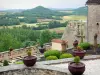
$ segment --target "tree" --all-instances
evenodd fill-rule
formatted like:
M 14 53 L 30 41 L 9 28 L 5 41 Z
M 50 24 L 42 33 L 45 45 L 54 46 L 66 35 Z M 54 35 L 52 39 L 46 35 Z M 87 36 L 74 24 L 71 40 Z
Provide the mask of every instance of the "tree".
M 11 47 L 15 48 L 19 48 L 21 46 L 21 42 L 17 40 L 17 39 L 12 37 L 12 35 L 5 33 L 4 33 L 0 35 L 0 51 L 6 51 L 10 48 L 9 47 L 13 46 Z
M 45 43 L 51 42 L 52 36 L 50 31 L 49 30 L 45 30 L 41 32 L 39 42 L 41 46 Z

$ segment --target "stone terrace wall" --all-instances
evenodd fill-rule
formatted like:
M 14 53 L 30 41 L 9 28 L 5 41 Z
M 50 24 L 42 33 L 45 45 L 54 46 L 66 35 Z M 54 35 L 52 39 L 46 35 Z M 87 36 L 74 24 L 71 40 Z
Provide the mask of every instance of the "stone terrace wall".
M 58 64 L 58 65 L 63 63 L 67 63 L 73 60 L 73 58 L 68 58 L 64 59 L 54 60 L 48 61 L 36 62 L 36 64 L 32 67 L 27 67 L 24 65 L 23 64 L 19 65 L 11 65 L 3 67 L 0 67 L 0 75 L 71 75 L 68 70 L 69 69 L 67 69 L 63 67 L 64 68 L 54 66 L 52 65 Z M 89 60 L 100 59 L 100 55 L 93 55 L 91 56 L 85 56 L 83 60 L 82 58 L 82 62 L 85 61 Z M 67 65 L 64 67 L 69 67 Z M 90 75 L 89 73 L 88 75 Z
M 10 52 L 11 51 L 1 52 L 0 55 L 0 60 L 1 62 L 6 59 L 7 60 L 13 59 L 17 57 L 21 57 L 19 56 L 23 57 L 26 56 L 26 51 L 31 48 L 32 50 L 32 55 L 36 55 L 38 51 L 36 47 L 35 46 L 31 46 L 31 47 L 22 48 L 18 49 L 14 49 L 14 50 Z
M 63 69 L 60 69 L 59 67 L 59 69 L 55 67 L 54 66 L 52 70 L 52 66 L 44 65 L 40 65 L 36 64 L 36 65 L 30 68 L 26 67 L 23 65 L 12 65 L 5 67 L 1 67 L 0 70 L 0 75 L 67 75 L 66 71 L 67 73 L 67 71 Z M 65 72 L 64 73 L 64 71 L 65 71 Z

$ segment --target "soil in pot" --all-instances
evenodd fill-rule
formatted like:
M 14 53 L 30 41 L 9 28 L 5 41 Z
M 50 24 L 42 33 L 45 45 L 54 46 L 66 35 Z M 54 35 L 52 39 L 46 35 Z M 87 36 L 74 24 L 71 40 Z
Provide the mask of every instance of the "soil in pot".
M 23 63 L 28 67 L 34 66 L 35 62 L 36 64 L 37 58 L 38 57 L 32 56 L 27 56 L 23 58 Z
M 80 62 L 77 64 L 74 62 L 70 62 L 72 63 L 69 63 L 68 67 L 69 71 L 73 74 L 71 75 L 82 75 L 84 73 L 85 69 L 85 64 Z

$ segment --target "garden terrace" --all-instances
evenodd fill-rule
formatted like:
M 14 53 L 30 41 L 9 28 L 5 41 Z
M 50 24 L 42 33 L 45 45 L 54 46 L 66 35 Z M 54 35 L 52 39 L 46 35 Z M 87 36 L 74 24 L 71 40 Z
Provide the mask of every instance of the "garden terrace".
M 73 59 L 74 58 L 71 58 L 67 59 L 63 59 L 57 60 L 47 61 L 37 62 L 35 66 L 31 67 L 29 67 L 29 68 L 23 65 L 24 64 L 18 65 L 11 65 L 4 67 L 0 67 L 0 75 L 33 75 L 31 74 L 38 75 L 48 75 L 46 74 L 51 75 L 71 75 L 69 72 L 67 66 L 68 68 L 68 62 L 72 61 Z M 86 57 L 82 60 L 80 61 L 84 63 L 85 63 L 86 67 L 86 72 L 85 70 L 84 75 L 96 75 L 94 74 L 98 73 L 98 75 L 100 74 L 99 68 L 100 66 L 99 61 L 100 63 L 100 55 L 93 55 L 91 56 L 84 56 Z M 90 65 L 91 63 L 91 67 Z
M 0 53 L 0 59 L 1 63 L 4 59 L 8 60 L 15 59 L 19 57 L 23 57 L 26 56 L 26 51 L 31 48 L 32 50 L 32 55 L 36 55 L 38 51 L 36 47 L 35 46 L 31 46 L 31 47 L 22 48 L 18 49 L 14 49 L 14 50 L 10 52 L 11 51 L 1 52 Z

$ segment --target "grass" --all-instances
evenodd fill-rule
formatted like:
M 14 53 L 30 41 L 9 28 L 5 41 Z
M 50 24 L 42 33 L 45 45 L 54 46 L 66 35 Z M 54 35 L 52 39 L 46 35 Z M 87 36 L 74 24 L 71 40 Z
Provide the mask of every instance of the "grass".
M 62 20 L 57 20 L 60 21 L 62 23 L 67 21 L 70 20 L 85 20 L 86 22 L 86 16 L 81 16 L 75 15 L 72 15 L 68 16 L 64 16 L 63 15 Z M 12 29 L 14 27 L 20 27 L 24 25 L 26 25 L 28 27 L 35 26 L 33 27 L 38 27 L 39 23 L 41 26 L 41 24 L 45 24 L 43 25 L 50 23 L 48 22 L 42 22 L 38 23 L 34 23 L 30 24 L 26 23 L 22 23 L 19 25 L 15 25 L 9 26 L 7 27 Z M 60 28 L 56 28 L 50 29 L 50 31 L 63 32 L 65 28 L 66 27 L 58 27 Z M 0 28 L 3 28 L 3 26 L 0 26 Z M 55 17 L 55 16 L 54 15 L 54 17 Z
M 82 16 L 73 15 L 69 16 L 63 16 L 63 18 L 61 19 L 66 20 L 86 20 L 86 16 Z
M 69 13 L 73 13 L 73 11 L 71 10 L 66 10 L 64 11 L 59 11 L 62 12 Z
M 15 64 L 23 64 L 23 61 L 18 61 L 20 62 L 15 62 Z
M 53 32 L 54 31 L 58 33 L 64 33 L 65 27 L 60 27 L 58 28 L 48 29 Z
M 53 30 L 65 30 L 65 27 L 60 27 L 58 28 L 48 29 L 52 31 Z
M 20 25 L 15 25 L 7 26 L 7 27 L 12 29 L 14 27 L 23 27 L 21 26 L 26 25 L 28 27 L 33 27 L 31 26 L 38 27 L 38 24 L 48 24 L 48 22 L 42 22 L 40 23 L 30 23 L 32 24 L 26 23 L 20 23 Z M 3 26 L 0 26 L 0 28 L 3 28 Z
M 5 12 L 0 12 L 0 15 L 5 15 L 7 13 Z

